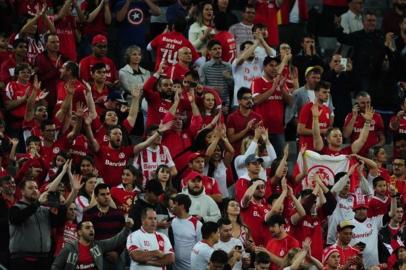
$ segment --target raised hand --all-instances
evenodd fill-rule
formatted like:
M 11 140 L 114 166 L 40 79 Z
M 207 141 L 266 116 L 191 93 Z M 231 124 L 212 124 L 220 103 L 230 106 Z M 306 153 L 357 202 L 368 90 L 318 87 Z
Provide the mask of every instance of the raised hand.
M 374 111 L 372 107 L 371 106 L 367 106 L 365 110 L 365 113 L 362 113 L 363 118 L 364 116 L 365 121 L 372 121 L 374 113 Z
M 161 121 L 161 123 L 159 125 L 159 129 L 157 129 L 161 132 L 164 132 L 168 130 L 170 130 L 174 123 L 173 119 L 172 121 L 171 121 L 164 123 Z
M 192 89 L 188 91 L 187 94 L 188 99 L 190 103 L 195 103 L 195 93 L 193 89 Z
M 269 141 L 269 138 L 268 129 L 263 127 L 261 129 L 261 137 L 262 139 L 265 143 Z
M 19 139 L 17 138 L 11 138 L 10 141 L 13 146 L 14 146 L 18 145 L 19 141 Z
M 287 181 L 286 177 L 283 177 L 281 181 L 281 185 L 282 191 L 284 191 L 288 192 L 288 188 Z
M 318 117 L 322 114 L 321 113 L 319 109 L 317 104 L 315 103 L 314 102 L 311 108 L 312 116 L 315 117 L 320 118 Z
M 73 174 L 71 185 L 73 190 L 79 191 L 82 187 L 83 187 L 84 183 L 82 183 L 82 176 L 79 174 L 75 174 L 74 176 Z
M 139 100 L 139 99 L 141 95 L 141 90 L 139 86 L 137 86 L 139 85 L 135 86 L 133 90 L 131 92 L 132 97 L 137 100 Z
M 81 118 L 83 117 L 85 112 L 86 112 L 87 108 L 82 102 L 78 102 L 76 105 L 76 113 L 75 111 L 76 116 L 80 117 Z
M 289 144 L 286 144 L 286 146 L 284 148 L 283 154 L 284 152 L 283 157 L 286 158 L 287 158 L 289 154 Z
M 49 92 L 44 89 L 45 90 L 40 91 L 40 92 L 37 98 L 38 101 L 41 100 L 45 99 L 49 94 Z

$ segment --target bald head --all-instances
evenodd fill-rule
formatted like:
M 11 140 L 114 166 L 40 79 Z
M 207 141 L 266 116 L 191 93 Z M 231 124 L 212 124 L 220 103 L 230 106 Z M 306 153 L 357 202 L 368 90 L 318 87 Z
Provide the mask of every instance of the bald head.
M 192 52 L 190 48 L 186 47 L 183 47 L 178 50 L 178 59 L 181 63 L 189 65 L 192 61 Z

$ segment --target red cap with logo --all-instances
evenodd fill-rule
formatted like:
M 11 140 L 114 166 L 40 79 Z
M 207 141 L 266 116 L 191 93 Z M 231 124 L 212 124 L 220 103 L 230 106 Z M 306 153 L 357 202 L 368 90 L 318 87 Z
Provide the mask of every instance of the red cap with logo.
M 95 45 L 101 43 L 107 43 L 108 40 L 107 39 L 104 35 L 99 34 L 99 35 L 94 36 L 92 40 L 92 45 Z

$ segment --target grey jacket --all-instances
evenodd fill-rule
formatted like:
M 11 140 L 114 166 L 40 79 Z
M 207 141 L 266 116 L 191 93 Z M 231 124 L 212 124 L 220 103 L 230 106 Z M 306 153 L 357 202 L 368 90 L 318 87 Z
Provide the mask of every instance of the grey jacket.
M 111 238 L 103 240 L 95 241 L 91 244 L 90 252 L 94 260 L 97 269 L 102 270 L 103 268 L 103 254 L 117 249 L 122 246 L 125 245 L 127 237 L 130 233 L 132 231 L 124 227 L 120 233 Z M 79 256 L 78 252 L 78 241 L 76 241 L 72 244 L 68 244 L 64 246 L 60 253 L 55 259 L 52 265 L 51 270 L 76 270 L 76 267 Z
M 12 257 L 19 257 L 28 255 L 37 256 L 44 256 L 51 251 L 51 224 L 56 225 L 63 222 L 66 211 L 59 211 L 58 215 L 52 214 L 47 207 L 42 206 L 37 202 L 30 204 L 20 201 L 9 209 L 9 219 L 10 223 L 9 227 L 10 235 L 9 249 Z

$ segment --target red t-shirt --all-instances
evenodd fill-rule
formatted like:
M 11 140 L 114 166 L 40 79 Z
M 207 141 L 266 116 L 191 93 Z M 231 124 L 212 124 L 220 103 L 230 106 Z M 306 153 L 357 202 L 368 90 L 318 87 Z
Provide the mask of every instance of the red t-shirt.
M 285 87 L 282 89 L 276 89 L 270 97 L 265 101 L 255 106 L 255 111 L 262 116 L 264 125 L 268 130 L 269 133 L 280 134 L 284 132 L 284 117 L 285 103 L 284 103 L 281 91 L 288 91 Z M 254 97 L 260 94 L 264 93 L 268 90 L 272 88 L 273 82 L 271 81 L 267 81 L 264 77 L 260 77 L 253 80 L 251 87 Z
M 55 236 L 56 240 L 55 256 L 58 256 L 63 247 L 68 243 L 72 244 L 78 239 L 77 236 L 77 224 L 73 223 L 70 223 L 66 222 L 63 226 L 58 229 Z
M 183 47 L 188 47 L 192 52 L 192 56 L 193 62 L 197 60 L 199 56 L 196 50 L 189 40 L 184 37 L 182 33 L 176 32 L 166 32 L 168 33 L 163 33 L 154 38 L 151 42 L 151 47 L 155 50 L 156 58 L 155 66 L 155 70 L 157 70 L 159 66 L 163 59 L 168 63 L 172 65 L 176 63 L 178 59 L 177 56 L 179 48 L 180 49 Z
M 360 251 L 354 248 L 349 245 L 346 248 L 338 246 L 337 244 L 332 245 L 339 251 L 340 257 L 340 264 L 341 266 L 345 265 L 346 262 L 353 257 L 358 256 L 359 252 Z
M 368 156 L 368 150 L 379 142 L 379 133 L 384 132 L 384 126 L 382 118 L 380 114 L 374 113 L 372 121 L 369 130 L 369 134 L 366 142 L 358 154 L 364 156 Z M 359 136 L 365 122 L 365 120 L 362 115 L 359 114 L 356 119 L 351 136 L 351 143 L 355 141 Z M 351 120 L 352 116 L 352 112 L 346 116 L 345 120 L 344 127 L 348 126 Z
M 108 128 L 102 123 L 101 122 L 99 117 L 97 117 L 97 118 L 93 120 L 91 126 L 94 133 L 94 136 L 100 145 L 103 145 L 108 146 L 109 144 L 109 138 L 107 135 Z M 129 134 L 132 130 L 133 126 L 131 126 L 129 122 L 126 118 L 121 124 L 121 125 Z
M 89 246 L 85 246 L 80 243 L 78 243 L 79 254 L 78 259 L 76 266 L 76 269 L 96 270 L 97 270 L 96 265 L 92 256 L 90 252 L 90 248 Z
M 111 186 L 116 186 L 121 183 L 120 177 L 122 174 L 123 169 L 131 158 L 134 157 L 133 146 L 122 146 L 118 149 L 114 149 L 109 146 L 100 145 L 100 150 L 96 153 L 95 158 L 96 167 L 99 171 L 99 175 L 103 178 L 105 183 Z
M 290 249 L 295 248 L 299 248 L 300 246 L 298 240 L 287 234 L 285 238 L 281 239 L 276 239 L 274 238 L 270 239 L 266 245 L 266 249 L 273 254 L 281 258 L 285 257 L 288 253 Z M 275 264 L 272 264 L 270 269 L 273 270 L 278 270 L 281 268 Z
M 236 134 L 240 132 L 246 128 L 249 121 L 253 119 L 255 119 L 257 123 L 261 121 L 262 121 L 262 116 L 256 112 L 252 111 L 246 117 L 242 115 L 239 109 L 228 115 L 227 120 L 227 129 L 234 129 L 234 134 Z M 235 152 L 235 156 L 239 155 L 240 152 L 242 139 L 239 140 L 233 143 L 233 145 Z M 254 130 L 250 130 L 246 135 L 251 136 L 255 135 L 254 134 Z
M 85 135 L 81 134 L 77 135 L 79 136 L 76 136 L 70 145 L 67 145 L 67 149 L 70 154 L 74 164 L 79 164 L 80 160 L 89 153 L 89 148 L 88 141 Z
M 270 237 L 270 233 L 268 228 L 265 224 L 265 216 L 270 210 L 264 199 L 260 204 L 251 200 L 246 207 L 241 209 L 241 217 L 246 226 L 251 229 L 250 231 L 255 244 L 256 245 L 260 245 L 265 246 L 265 245 Z
M 86 104 L 85 94 L 86 88 L 83 84 L 83 83 L 78 80 L 76 80 L 74 84 L 75 88 L 74 91 L 72 104 L 73 108 L 74 111 L 78 102 L 83 102 L 81 103 Z M 66 97 L 67 95 L 66 88 L 65 90 L 66 82 L 64 81 L 59 81 L 57 84 L 57 104 L 61 104 Z
M 80 72 L 80 76 L 83 80 L 87 81 L 91 81 L 92 80 L 91 75 L 91 67 L 97 63 L 104 63 L 106 66 L 106 81 L 113 83 L 118 80 L 118 76 L 116 67 L 113 61 L 109 58 L 104 56 L 105 57 L 97 58 L 97 57 L 93 55 L 89 55 L 81 60 L 79 64 Z
M 59 38 L 60 42 L 60 53 L 72 61 L 77 61 L 76 36 L 75 29 L 77 28 L 75 18 L 69 14 L 56 21 L 54 21 L 56 32 Z
M 268 38 L 267 42 L 273 46 L 278 46 L 279 44 L 278 26 L 277 21 L 277 15 L 279 8 L 277 5 L 275 0 L 257 0 L 255 8 L 256 8 L 256 12 L 255 16 L 254 23 L 261 23 L 267 26 L 268 34 Z
M 222 60 L 226 62 L 232 63 L 233 61 L 236 57 L 236 43 L 234 35 L 227 31 L 221 31 L 214 35 L 212 39 L 219 41 L 221 45 L 222 49 Z
M 305 125 L 305 128 L 310 129 L 312 129 L 313 123 L 313 118 L 311 109 L 314 103 L 310 102 L 303 106 L 299 114 L 298 123 Z M 318 107 L 321 114 L 319 117 L 319 125 L 320 129 L 325 129 L 329 127 L 331 123 L 330 113 L 331 115 L 331 113 L 328 107 L 324 105 Z M 306 144 L 308 150 L 312 150 L 314 149 L 313 142 L 313 136 L 311 136 L 299 135 L 299 145 L 302 145 Z
M 369 207 L 368 210 L 368 217 L 372 217 L 380 215 L 384 215 L 388 213 L 390 208 L 390 200 L 386 195 L 385 199 L 382 199 L 374 195 L 374 196 L 371 197 L 368 202 Z
M 6 84 L 12 80 L 16 79 L 15 78 L 15 74 L 14 71 L 16 64 L 15 60 L 13 55 L 8 58 L 8 59 L 1 63 L 0 70 L 0 81 L 4 82 Z
M 65 135 L 62 135 L 58 138 L 55 141 L 50 147 L 47 147 L 43 145 L 40 150 L 40 153 L 41 157 L 44 161 L 45 167 L 46 165 L 48 170 L 49 169 L 51 165 L 53 160 L 59 152 L 66 149 L 68 141 L 66 135 L 68 134 L 63 134 Z

